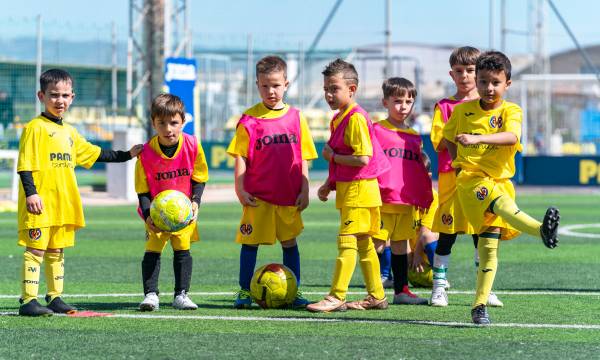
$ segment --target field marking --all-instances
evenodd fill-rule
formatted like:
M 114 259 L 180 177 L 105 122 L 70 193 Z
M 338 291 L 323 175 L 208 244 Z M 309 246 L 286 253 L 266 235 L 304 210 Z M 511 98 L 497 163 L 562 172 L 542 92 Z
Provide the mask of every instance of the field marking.
M 495 294 L 502 295 L 533 296 L 563 295 L 574 296 L 600 296 L 600 292 L 596 291 L 590 292 L 553 291 L 552 291 L 494 291 Z M 97 293 L 93 294 L 63 294 L 62 297 L 75 298 L 103 298 L 134 297 L 142 297 L 143 293 Z M 230 292 L 189 292 L 188 295 L 209 297 L 220 296 L 235 296 L 235 291 Z M 451 290 L 446 293 L 453 295 L 474 295 L 476 291 L 470 290 Z M 311 295 L 326 296 L 328 292 L 303 291 L 303 295 Z M 18 298 L 20 294 L 0 294 L 0 299 L 9 299 Z M 366 295 L 365 291 L 349 291 L 347 295 Z M 430 290 L 420 290 L 412 292 L 419 294 L 431 294 Z M 172 296 L 173 292 L 163 292 L 160 296 Z M 393 292 L 388 291 L 386 295 L 393 295 Z
M 587 238 L 600 239 L 600 234 L 589 233 L 585 233 L 574 231 L 575 230 L 591 228 L 600 228 L 600 224 L 596 223 L 591 224 L 576 224 L 570 225 L 560 226 L 558 231 L 559 235 L 578 237 L 583 238 Z
M 219 316 L 187 315 L 158 315 L 136 314 L 112 314 L 107 318 L 141 319 L 196 320 L 246 321 L 281 322 L 297 322 L 316 323 L 344 323 L 375 324 L 416 325 L 420 325 L 450 327 L 483 327 L 472 323 L 417 320 L 391 320 L 353 319 L 337 318 L 331 319 L 323 318 L 301 317 L 268 317 L 246 316 Z M 566 329 L 589 330 L 600 330 L 600 325 L 594 324 L 539 324 L 517 323 L 495 323 L 490 325 L 490 327 L 511 328 L 524 328 L 533 329 L 537 328 L 548 329 Z M 17 316 L 18 312 L 0 312 L 0 316 Z M 63 317 L 67 315 L 55 315 Z

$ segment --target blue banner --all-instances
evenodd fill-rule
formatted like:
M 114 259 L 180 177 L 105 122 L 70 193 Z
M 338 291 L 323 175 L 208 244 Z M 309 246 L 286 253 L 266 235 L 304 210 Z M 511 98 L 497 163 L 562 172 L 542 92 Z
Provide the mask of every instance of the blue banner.
M 197 74 L 196 59 L 180 58 L 167 58 L 165 61 L 165 82 L 166 92 L 177 96 L 181 98 L 185 106 L 186 114 L 185 119 L 184 132 L 194 136 L 194 125 L 196 112 L 195 110 L 194 91 L 196 84 Z

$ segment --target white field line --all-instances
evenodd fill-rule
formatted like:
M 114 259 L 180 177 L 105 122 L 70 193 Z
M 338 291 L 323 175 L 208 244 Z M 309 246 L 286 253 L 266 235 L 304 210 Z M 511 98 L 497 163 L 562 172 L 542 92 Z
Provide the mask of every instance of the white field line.
M 600 228 L 600 224 L 595 223 L 593 224 L 579 224 L 560 226 L 558 232 L 560 235 L 576 237 L 583 238 L 592 238 L 596 239 L 600 238 L 600 234 L 588 233 L 578 232 L 574 230 L 593 228 Z
M 493 291 L 499 295 L 534 296 L 556 296 L 560 295 L 575 296 L 600 296 L 600 292 L 582 292 L 560 291 Z M 122 297 L 126 298 L 133 297 L 142 297 L 143 293 L 92 293 L 88 294 L 64 294 L 61 296 L 68 298 L 117 298 Z M 190 292 L 189 295 L 206 297 L 229 296 L 234 296 L 235 292 Z M 448 294 L 465 295 L 472 295 L 476 292 L 472 290 L 449 290 Z M 323 296 L 328 294 L 328 292 L 303 291 L 303 295 L 308 295 Z M 19 294 L 0 294 L 0 299 L 9 299 L 18 298 Z M 365 295 L 365 291 L 349 291 L 347 295 Z M 418 294 L 430 294 L 432 291 L 424 290 L 412 291 Z M 164 292 L 160 296 L 172 296 L 174 293 Z M 393 295 L 393 292 L 387 292 L 388 295 Z
M 423 325 L 449 327 L 482 327 L 471 323 L 455 322 L 444 322 L 420 320 L 368 320 L 336 318 L 332 319 L 322 318 L 300 317 L 268 317 L 246 316 L 221 316 L 167 315 L 124 314 L 111 314 L 108 318 L 145 319 L 194 320 L 244 321 L 284 322 L 326 323 L 346 323 L 373 324 L 416 325 Z M 549 329 L 567 329 L 590 330 L 600 330 L 600 325 L 592 324 L 539 324 L 517 323 L 497 323 L 488 326 L 494 327 L 509 328 L 527 328 L 532 329 L 536 328 Z M 0 316 L 16 316 L 18 312 L 0 312 Z

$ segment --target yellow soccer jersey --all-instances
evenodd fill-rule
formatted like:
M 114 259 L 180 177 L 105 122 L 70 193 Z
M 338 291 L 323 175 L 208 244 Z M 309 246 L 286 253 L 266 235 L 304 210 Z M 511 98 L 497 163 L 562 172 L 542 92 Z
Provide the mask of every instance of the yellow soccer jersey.
M 443 137 L 443 130 L 446 124 L 444 121 L 442 113 L 437 105 L 434 107 L 434 112 L 432 120 L 432 126 L 430 136 L 431 141 L 436 152 L 438 147 Z M 452 96 L 447 99 L 453 100 L 456 99 Z
M 457 158 L 452 162 L 452 167 L 475 171 L 482 171 L 493 178 L 500 179 L 511 178 L 515 172 L 515 166 L 514 159 L 516 152 L 523 150 L 520 141 L 521 133 L 522 111 L 518 105 L 505 101 L 498 108 L 486 111 L 481 108 L 478 100 L 474 100 L 456 106 L 450 118 L 443 131 L 444 138 L 456 144 L 455 137 L 459 134 L 493 134 L 503 132 L 511 132 L 517 136 L 517 144 L 510 146 L 506 146 L 483 144 L 464 146 L 457 143 Z
M 198 153 L 196 158 L 192 175 L 192 180 L 201 183 L 207 182 L 209 178 L 207 163 L 203 149 L 200 142 L 198 142 Z M 139 194 L 150 192 L 145 171 L 139 158 L 136 160 L 135 175 L 135 192 Z M 161 155 L 165 159 L 169 158 L 162 153 L 158 139 L 158 136 L 155 136 L 150 140 L 149 144 L 152 150 Z M 182 135 L 180 135 L 178 146 L 173 156 L 174 157 L 178 155 L 181 149 L 182 143 Z
M 88 169 L 95 163 L 101 152 L 100 148 L 88 142 L 69 123 L 60 125 L 40 115 L 29 122 L 26 126 L 20 138 L 19 155 L 17 171 L 31 171 L 36 189 L 44 207 L 42 214 L 38 215 L 27 212 L 23 187 L 19 186 L 18 215 L 18 230 L 55 226 L 73 225 L 75 229 L 85 226 L 83 211 L 74 170 L 75 166 L 82 166 Z
M 303 160 L 312 160 L 318 157 L 311 133 L 306 120 L 302 113 L 300 111 L 301 151 Z M 247 158 L 249 145 L 249 136 L 246 130 L 243 126 L 238 126 L 235 134 L 226 152 L 232 156 L 242 156 Z M 278 118 L 286 114 L 289 109 L 289 105 L 286 104 L 283 109 L 275 110 L 269 109 L 261 102 L 246 110 L 244 114 L 257 118 L 264 119 L 269 119 Z

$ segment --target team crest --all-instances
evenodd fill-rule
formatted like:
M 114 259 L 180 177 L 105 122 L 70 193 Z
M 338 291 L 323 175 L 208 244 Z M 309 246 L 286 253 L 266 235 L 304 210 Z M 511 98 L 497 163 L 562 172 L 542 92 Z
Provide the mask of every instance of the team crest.
M 448 226 L 452 224 L 453 223 L 453 219 L 452 215 L 448 214 L 443 214 L 441 218 L 443 224 Z
M 498 128 L 498 129 L 502 128 L 503 124 L 503 121 L 502 116 L 495 117 L 497 116 L 494 115 L 490 117 L 489 123 L 492 128 Z
M 240 226 L 240 230 L 241 234 L 245 235 L 249 235 L 252 233 L 253 229 L 252 225 L 250 224 L 243 224 Z
M 488 195 L 488 189 L 485 187 L 481 187 L 480 189 L 476 191 L 476 196 L 478 200 L 484 200 Z
M 40 228 L 37 228 L 33 229 L 29 229 L 28 235 L 31 240 L 39 240 L 41 236 L 41 230 Z

